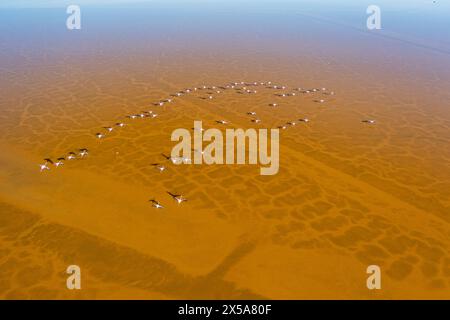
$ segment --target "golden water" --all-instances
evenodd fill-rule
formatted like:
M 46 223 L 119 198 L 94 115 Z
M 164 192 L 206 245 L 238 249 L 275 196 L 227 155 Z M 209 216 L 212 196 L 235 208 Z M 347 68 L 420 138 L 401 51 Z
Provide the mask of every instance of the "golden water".
M 76 299 L 99 298 L 265 298 L 282 299 L 450 298 L 450 169 L 450 130 L 448 57 L 419 48 L 410 55 L 404 44 L 381 38 L 369 38 L 347 31 L 360 46 L 348 48 L 307 38 L 301 43 L 278 40 L 284 47 L 278 51 L 268 44 L 245 43 L 245 39 L 236 39 L 238 46 L 200 46 L 167 42 L 156 50 L 149 45 L 135 50 L 127 47 L 89 51 L 89 43 L 79 56 L 68 51 L 24 53 L 14 68 L 5 68 L 1 82 L 0 227 L 0 298 L 61 298 Z M 311 120 L 280 132 L 280 172 L 273 176 L 260 176 L 258 165 L 172 165 L 161 157 L 161 153 L 169 154 L 174 143 L 169 138 L 175 128 L 192 128 L 194 120 L 202 120 L 205 128 L 220 127 L 214 120 L 227 119 L 233 128 L 270 128 L 305 117 Z M 179 90 L 200 85 L 218 86 L 237 81 L 269 81 L 289 87 L 284 91 L 257 87 L 258 94 L 243 95 L 228 89 L 208 100 L 199 99 L 203 92 L 180 97 L 162 107 L 150 105 Z M 41 173 L 38 166 L 45 157 L 56 158 L 85 147 L 90 150 L 89 156 Z M 318 93 L 282 98 L 274 96 L 274 92 L 289 92 L 298 87 L 324 87 L 335 92 L 332 97 Z M 78 264 L 82 271 L 82 291 L 66 289 L 66 266 Z M 366 289 L 366 268 L 373 263 L 382 269 L 382 291 Z M 94 134 L 119 121 L 129 124 L 98 140 Z M 124 115 L 137 113 L 150 109 L 160 115 L 153 119 L 126 119 Z M 181 193 L 190 200 L 178 206 L 165 192 Z M 157 198 L 166 208 L 156 211 L 147 200 Z M 165 163 L 168 169 L 161 173 L 149 164 L 157 162 Z M 247 112 L 255 111 L 262 122 L 255 126 Z M 372 126 L 360 121 L 372 118 L 378 121 Z M 371 49 L 370 57 L 363 56 L 363 48 Z M 327 100 L 322 105 L 313 101 L 318 98 Z M 276 109 L 267 106 L 273 102 L 280 104 Z M 274 50 L 261 51 L 261 45 Z

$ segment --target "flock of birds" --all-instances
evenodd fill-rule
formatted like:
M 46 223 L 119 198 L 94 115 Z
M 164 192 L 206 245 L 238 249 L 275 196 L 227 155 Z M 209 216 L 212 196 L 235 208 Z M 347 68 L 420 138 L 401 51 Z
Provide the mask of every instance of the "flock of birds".
M 68 157 L 60 157 L 55 161 L 54 161 L 49 158 L 44 159 L 44 163 L 39 165 L 40 169 L 41 172 L 45 170 L 50 170 L 49 164 L 50 165 L 54 165 L 55 167 L 59 167 L 63 165 L 64 165 L 64 161 L 69 160 L 73 160 L 77 158 L 77 157 L 82 158 L 83 158 L 88 155 L 89 151 L 85 148 L 79 149 L 78 154 L 74 153 L 76 152 L 69 152 L 67 156 Z
M 236 82 L 230 83 L 224 86 L 203 86 L 185 89 L 172 94 L 168 98 L 152 103 L 153 106 L 163 106 L 174 101 L 173 99 L 196 92 L 206 91 L 206 94 L 198 98 L 205 100 L 210 100 L 214 99 L 214 94 L 219 94 L 226 90 L 234 90 L 239 94 L 255 94 L 259 91 L 253 89 L 258 86 L 263 86 L 268 89 L 283 90 L 287 90 L 286 86 L 273 84 L 270 82 Z M 82 148 L 75 152 L 71 151 L 65 156 L 61 156 L 54 161 L 49 158 L 44 159 L 44 163 L 39 165 L 40 171 L 50 170 L 50 166 L 59 167 L 63 166 L 66 161 L 71 161 L 87 157 L 90 151 L 86 148 Z M 295 88 L 293 91 L 285 93 L 276 93 L 275 96 L 280 97 L 292 97 L 298 94 L 307 94 L 320 93 L 323 95 L 333 96 L 335 93 L 324 88 L 314 88 L 310 89 L 300 88 Z M 111 126 L 103 127 L 103 131 L 95 134 L 96 139 L 103 139 L 115 129 L 122 128 L 129 125 L 123 122 L 118 122 Z M 130 120 L 148 118 L 155 118 L 159 115 L 152 110 L 149 110 L 134 114 L 126 115 L 126 118 Z M 174 164 L 191 163 L 191 159 L 184 157 L 174 157 L 168 156 L 162 153 L 163 157 Z M 296 121 L 289 121 L 284 124 L 277 127 L 282 130 L 286 129 L 290 126 L 295 126 L 299 122 L 306 123 L 310 121 L 308 118 L 301 118 Z M 168 192 L 166 193 L 179 204 L 188 201 L 185 197 L 179 194 Z M 254 123 L 260 123 L 262 119 L 258 119 L 255 111 L 250 111 L 245 114 L 253 117 L 249 120 Z M 154 208 L 161 209 L 165 207 L 157 200 L 153 199 L 148 200 Z M 161 163 L 152 163 L 151 165 L 157 170 L 162 173 L 167 167 Z M 365 119 L 361 122 L 369 124 L 375 124 L 375 120 L 371 119 Z M 228 120 L 216 120 L 216 123 L 223 125 L 229 124 Z M 315 99 L 314 102 L 321 104 L 325 103 L 325 99 Z M 278 103 L 271 103 L 267 106 L 275 108 L 278 107 Z M 204 151 L 192 149 L 195 153 Z

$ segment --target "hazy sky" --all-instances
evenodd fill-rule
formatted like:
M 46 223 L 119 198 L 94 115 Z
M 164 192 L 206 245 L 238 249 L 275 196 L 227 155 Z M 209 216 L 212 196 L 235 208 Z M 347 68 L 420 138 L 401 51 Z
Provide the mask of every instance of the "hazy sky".
M 111 6 L 121 4 L 127 4 L 146 3 L 153 2 L 153 0 L 2 0 L 0 3 L 0 7 L 7 8 L 30 8 L 41 7 L 45 8 L 52 7 L 66 7 L 69 5 L 74 4 L 82 6 L 94 5 L 97 6 Z
M 446 0 L 437 0 L 437 3 L 433 3 L 433 0 L 2 0 L 0 3 L 0 8 L 8 8 L 54 7 L 65 7 L 71 4 L 76 4 L 82 6 L 104 6 L 125 5 L 148 4 L 156 2 L 162 3 L 186 5 L 195 4 L 206 4 L 210 6 L 215 4 L 228 5 L 234 4 L 239 5 L 245 4 L 270 5 L 278 6 L 284 3 L 297 4 L 300 6 L 309 5 L 317 5 L 326 6 L 327 4 L 331 6 L 348 5 L 366 5 L 374 4 L 387 7 L 400 9 L 404 8 L 406 9 L 411 8 L 426 7 L 432 4 L 441 8 L 450 8 L 450 1 Z

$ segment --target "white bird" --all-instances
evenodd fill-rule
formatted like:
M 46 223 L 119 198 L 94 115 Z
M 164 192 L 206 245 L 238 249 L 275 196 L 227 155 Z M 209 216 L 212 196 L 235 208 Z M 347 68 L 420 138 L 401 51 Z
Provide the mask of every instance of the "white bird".
M 105 135 L 101 133 L 96 133 L 96 137 L 99 139 L 103 138 L 104 136 L 105 138 Z
M 44 160 L 44 164 L 39 165 L 40 169 L 40 173 L 41 172 L 44 170 L 50 170 L 50 167 L 49 169 L 48 164 L 53 164 L 53 161 L 51 159 L 47 158 L 45 159 Z
M 279 105 L 276 103 L 272 103 L 268 105 L 272 107 L 276 107 Z
M 182 204 L 181 203 L 186 201 L 188 200 L 181 195 L 174 194 L 170 192 L 166 192 L 176 201 L 177 201 L 178 204 Z
M 370 119 L 366 119 L 368 120 L 362 120 L 363 123 L 374 124 L 375 124 L 376 120 Z
M 229 123 L 225 120 L 216 120 L 216 123 L 220 124 L 224 124 L 225 125 Z
M 180 157 L 171 157 L 170 160 L 173 164 L 181 164 L 183 161 L 184 160 Z
M 50 168 L 49 168 L 47 163 L 46 163 L 39 165 L 40 169 L 40 173 L 41 172 L 44 170 L 50 170 Z
M 304 122 L 308 122 L 311 121 L 307 118 L 300 118 L 302 119 L 298 119 L 298 121 Z
M 256 115 L 256 112 L 247 112 L 247 115 Z
M 53 164 L 57 167 L 64 165 L 64 162 L 65 158 L 63 157 L 59 157 L 61 158 L 58 158 L 56 162 Z
M 158 163 L 154 163 L 150 165 L 154 166 L 159 172 L 163 172 L 166 168 L 165 166 Z
M 80 149 L 79 152 L 80 157 L 84 157 L 84 156 L 88 155 L 88 150 L 84 148 L 82 149 Z
M 67 158 L 67 160 L 72 160 L 76 158 L 76 156 L 74 152 L 69 152 Z
M 113 131 L 113 128 L 111 127 L 102 127 L 105 129 L 109 132 Z
M 262 122 L 261 121 L 260 119 L 251 119 L 251 122 L 258 123 Z
M 151 202 L 153 207 L 157 208 L 155 209 L 160 209 L 164 208 L 160 203 L 160 202 L 154 199 L 150 199 L 149 202 Z
M 189 158 L 180 157 L 176 157 L 166 156 L 165 154 L 161 154 L 162 156 L 168 160 L 170 160 L 173 164 L 177 164 L 186 163 L 186 159 L 188 159 Z
M 123 127 L 126 125 L 123 123 L 116 123 L 115 125 L 119 127 Z

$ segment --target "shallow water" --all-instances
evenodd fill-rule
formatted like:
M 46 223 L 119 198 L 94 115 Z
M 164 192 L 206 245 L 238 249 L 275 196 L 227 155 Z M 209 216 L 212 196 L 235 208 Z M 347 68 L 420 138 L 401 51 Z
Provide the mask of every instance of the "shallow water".
M 323 3 L 293 2 L 253 4 L 191 2 L 187 5 L 146 3 L 123 6 L 82 6 L 82 31 L 67 31 L 65 8 L 13 9 L 4 5 L 1 10 L 0 76 L 0 142 L 2 146 L 0 180 L 0 297 L 5 298 L 331 298 L 450 298 L 450 197 L 450 114 L 449 110 L 450 60 L 445 14 L 449 12 L 448 5 L 415 2 L 408 6 L 384 4 L 383 29 L 378 33 L 365 31 L 366 6 L 352 1 L 332 6 Z M 202 120 L 206 128 L 219 127 L 214 120 L 227 119 L 232 128 L 272 128 L 306 116 L 310 121 L 281 131 L 279 174 L 272 176 L 259 176 L 259 166 L 172 165 L 160 155 L 171 151 L 170 133 L 176 128 L 192 128 L 194 120 Z M 177 98 L 160 108 L 150 104 L 178 91 L 193 86 L 220 86 L 236 81 L 269 81 L 289 87 L 284 91 L 257 86 L 258 94 L 240 94 L 230 88 L 203 101 L 204 91 Z M 79 148 L 89 148 L 89 156 L 41 173 L 38 166 L 44 157 L 55 159 Z M 65 289 L 65 270 L 68 264 L 79 264 L 82 270 L 82 291 Z M 382 291 L 366 289 L 366 268 L 373 263 L 382 269 Z M 282 98 L 273 94 L 299 88 L 326 88 L 335 92 L 334 96 L 314 93 Z M 130 124 L 99 141 L 94 134 L 119 121 Z M 146 110 L 157 112 L 158 118 L 129 120 L 124 116 Z M 189 201 L 178 206 L 165 191 L 184 194 Z M 157 198 L 166 208 L 156 211 L 147 200 Z M 168 169 L 161 173 L 149 164 L 157 162 L 165 163 Z M 247 113 L 254 110 L 262 122 L 255 126 Z M 410 16 L 431 22 L 424 26 L 411 23 Z M 364 119 L 376 119 L 375 126 L 360 122 Z M 267 107 L 277 101 L 278 108 Z

